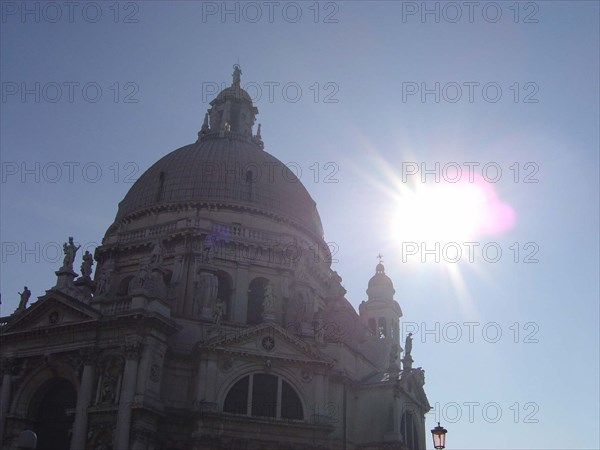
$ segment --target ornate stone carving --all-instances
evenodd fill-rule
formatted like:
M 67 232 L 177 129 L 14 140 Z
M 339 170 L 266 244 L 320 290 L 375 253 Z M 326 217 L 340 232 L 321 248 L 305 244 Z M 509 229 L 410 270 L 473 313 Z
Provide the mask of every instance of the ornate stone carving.
M 160 366 L 157 364 L 153 364 L 150 368 L 150 374 L 149 376 L 151 381 L 156 382 L 160 381 Z
M 48 316 L 48 323 L 51 324 L 55 324 L 59 323 L 60 319 L 60 315 L 58 311 L 52 311 Z
M 233 366 L 233 362 L 232 358 L 226 358 L 222 363 L 220 367 L 220 370 L 225 373 L 229 372 L 232 368 Z
M 273 337 L 271 336 L 266 336 L 262 338 L 261 343 L 262 348 L 267 351 L 271 351 L 274 349 L 275 345 L 275 341 Z
M 101 295 L 105 294 L 109 292 L 111 287 L 111 277 L 109 272 L 103 269 L 98 278 L 96 290 L 96 295 Z
M 131 295 L 137 295 L 142 294 L 151 297 L 166 298 L 167 291 L 167 287 L 163 279 L 163 274 L 160 269 L 156 267 L 152 268 L 148 265 L 141 267 L 129 284 L 128 289 L 128 293 Z
M 127 340 L 127 342 L 122 345 L 122 350 L 124 355 L 126 359 L 130 359 L 139 360 L 141 355 L 142 345 L 141 340 L 135 337 Z
M 301 369 L 300 373 L 300 377 L 303 382 L 307 383 L 311 381 L 312 379 L 312 373 L 307 369 Z
M 123 358 L 119 355 L 104 355 L 99 364 L 99 375 L 97 397 L 97 403 L 102 404 L 112 404 L 118 402 L 118 397 L 120 382 L 122 376 L 123 364 Z

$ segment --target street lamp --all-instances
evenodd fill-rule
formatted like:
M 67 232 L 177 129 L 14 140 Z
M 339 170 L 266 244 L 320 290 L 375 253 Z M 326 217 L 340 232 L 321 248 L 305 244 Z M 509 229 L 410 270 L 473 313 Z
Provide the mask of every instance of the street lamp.
M 438 450 L 441 450 L 445 448 L 445 440 L 447 431 L 445 428 L 441 427 L 439 421 L 438 424 L 435 428 L 431 430 L 432 436 L 433 438 L 434 448 Z

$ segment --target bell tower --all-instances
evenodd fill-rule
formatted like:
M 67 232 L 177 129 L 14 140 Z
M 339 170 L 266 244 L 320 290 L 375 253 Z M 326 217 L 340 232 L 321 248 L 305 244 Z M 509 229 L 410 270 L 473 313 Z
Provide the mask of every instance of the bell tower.
M 359 308 L 360 315 L 367 327 L 380 339 L 392 344 L 399 344 L 399 320 L 402 316 L 402 312 L 400 306 L 393 298 L 395 291 L 392 281 L 386 274 L 381 255 L 378 255 L 379 262 L 376 267 L 375 274 L 369 281 L 367 291 L 368 300 L 362 302 Z

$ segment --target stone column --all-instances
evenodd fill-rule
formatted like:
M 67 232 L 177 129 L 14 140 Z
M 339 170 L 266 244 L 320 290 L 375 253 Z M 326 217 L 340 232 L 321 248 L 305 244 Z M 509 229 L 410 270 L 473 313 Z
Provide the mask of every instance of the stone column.
M 129 448 L 129 439 L 131 424 L 131 415 L 136 386 L 138 366 L 142 345 L 140 339 L 131 339 L 123 345 L 123 351 L 126 359 L 120 396 L 115 436 L 115 449 L 125 449 Z
M 73 433 L 71 443 L 71 450 L 84 450 L 86 446 L 88 408 L 91 402 L 93 391 L 93 383 L 95 371 L 96 358 L 97 354 L 95 350 L 91 348 L 81 350 L 81 355 L 83 359 L 83 370 L 79 392 L 77 398 L 75 419 L 73 427 Z
M 5 426 L 5 420 L 9 405 L 12 381 L 12 376 L 14 364 L 14 358 L 3 358 L 1 362 L 1 368 L 3 376 L 2 381 L 2 386 L 0 396 L 0 446 L 3 441 Z

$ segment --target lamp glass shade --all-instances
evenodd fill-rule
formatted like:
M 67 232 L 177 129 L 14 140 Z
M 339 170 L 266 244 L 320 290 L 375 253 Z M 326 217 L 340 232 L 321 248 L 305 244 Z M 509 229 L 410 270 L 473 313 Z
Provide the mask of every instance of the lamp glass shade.
M 441 450 L 445 448 L 445 441 L 447 430 L 444 428 L 440 426 L 439 422 L 438 421 L 438 426 L 431 430 L 432 435 L 433 439 L 434 448 L 438 450 Z

